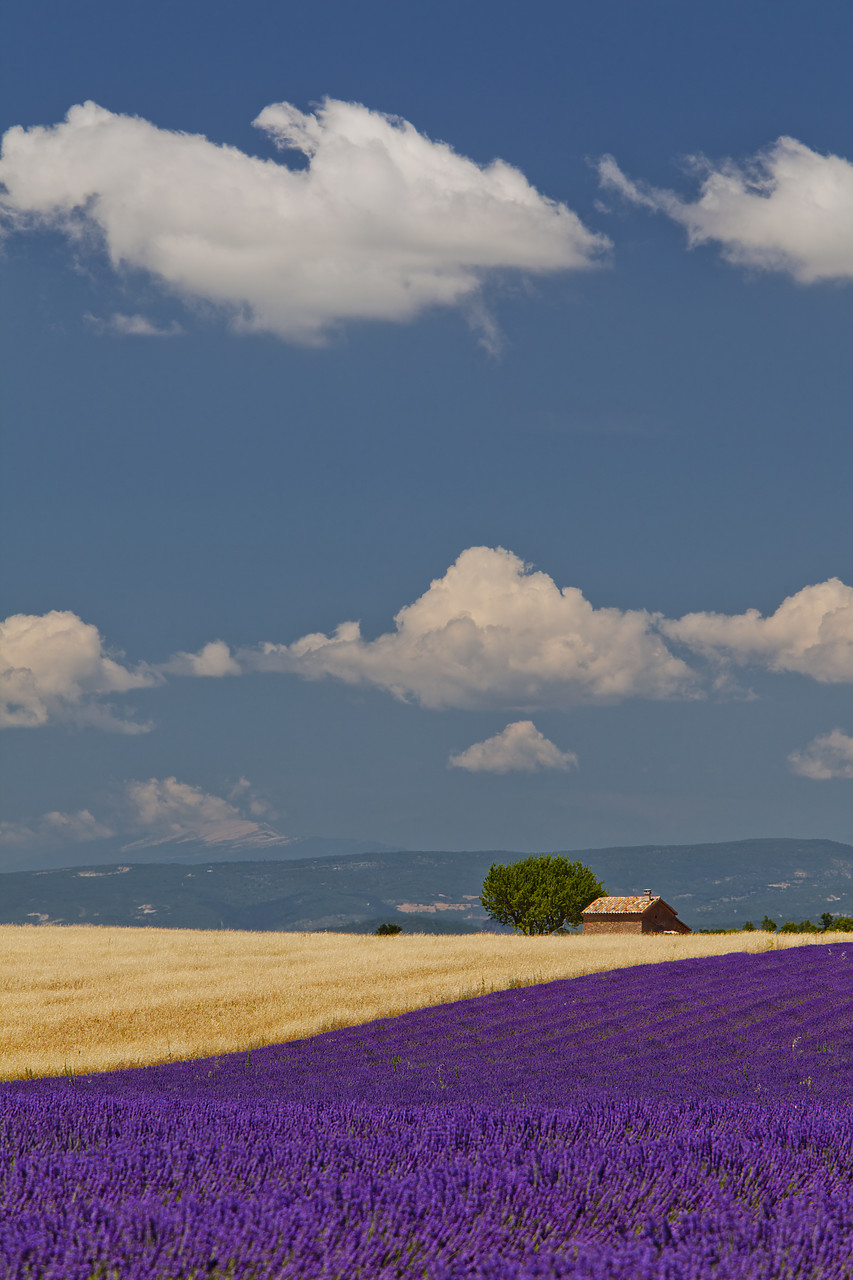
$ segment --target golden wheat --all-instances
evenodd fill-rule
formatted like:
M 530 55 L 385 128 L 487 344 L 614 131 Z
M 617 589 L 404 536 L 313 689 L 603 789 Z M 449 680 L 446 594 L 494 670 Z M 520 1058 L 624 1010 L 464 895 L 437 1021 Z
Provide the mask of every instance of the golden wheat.
M 831 941 L 832 936 L 746 934 L 710 936 L 532 937 L 497 935 L 376 937 L 325 933 L 260 933 L 139 928 L 0 926 L 0 1079 L 94 1071 L 244 1050 L 513 986 L 646 963 Z

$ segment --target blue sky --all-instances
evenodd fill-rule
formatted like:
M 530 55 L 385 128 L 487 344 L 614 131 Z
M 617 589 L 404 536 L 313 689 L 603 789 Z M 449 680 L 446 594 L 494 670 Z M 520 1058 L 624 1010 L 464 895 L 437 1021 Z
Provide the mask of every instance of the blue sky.
M 2 328 L 5 780 L 0 866 L 111 834 L 151 838 L 221 821 L 269 823 L 286 835 L 354 837 L 412 848 L 564 848 L 796 835 L 853 841 L 853 561 L 850 319 L 853 302 L 853 139 L 848 82 L 853 13 L 836 3 L 330 5 L 34 3 L 8 15 L 0 69 L 3 152 Z

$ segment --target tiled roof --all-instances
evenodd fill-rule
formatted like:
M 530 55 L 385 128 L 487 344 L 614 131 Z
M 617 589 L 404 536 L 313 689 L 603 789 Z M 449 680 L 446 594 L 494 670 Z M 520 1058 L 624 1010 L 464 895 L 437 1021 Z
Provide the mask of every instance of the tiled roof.
M 600 897 L 582 911 L 582 915 L 593 914 L 642 914 L 653 904 L 663 901 L 658 895 L 650 898 L 644 895 L 623 896 L 610 896 Z

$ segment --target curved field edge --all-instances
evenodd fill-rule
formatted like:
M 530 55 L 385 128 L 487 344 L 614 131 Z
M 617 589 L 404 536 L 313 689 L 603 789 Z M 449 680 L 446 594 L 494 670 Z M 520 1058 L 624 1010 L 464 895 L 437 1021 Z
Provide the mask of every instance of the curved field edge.
M 0 1240 L 0 1275 L 46 1280 L 201 1280 L 348 1280 L 356 1275 L 378 1280 L 546 1280 L 850 1280 L 853 1261 L 853 944 L 717 957 L 614 970 L 430 1008 L 240 1055 L 83 1077 L 8 1083 L 0 1092 L 0 1201 L 8 1211 Z
M 683 958 L 825 944 L 833 936 L 744 934 L 679 937 L 519 937 L 503 935 L 368 937 L 328 933 L 304 934 L 65 926 L 1 926 L 0 939 L 0 1080 L 107 1070 L 231 1053 L 298 1039 L 476 995 L 631 966 L 662 963 Z
M 785 1099 L 788 1105 L 846 1102 L 853 1096 L 853 942 L 772 953 L 727 955 L 615 970 L 493 993 L 249 1051 L 117 1071 L 5 1085 L 50 1095 L 61 1086 L 72 1087 L 79 1098 L 96 1095 L 198 1098 L 252 1105 L 260 1101 L 401 1106 L 469 1105 L 551 1107 L 582 1099 L 637 1098 L 766 1101 Z

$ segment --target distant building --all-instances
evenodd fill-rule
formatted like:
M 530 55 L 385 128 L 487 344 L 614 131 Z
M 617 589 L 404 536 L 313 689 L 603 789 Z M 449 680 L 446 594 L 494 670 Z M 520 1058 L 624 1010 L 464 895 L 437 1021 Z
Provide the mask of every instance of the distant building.
M 662 898 L 652 895 L 651 890 L 646 890 L 643 895 L 621 897 L 607 896 L 598 898 L 582 911 L 582 930 L 585 935 L 608 934 L 688 934 L 692 932 L 688 926 L 678 919 L 676 912 Z

